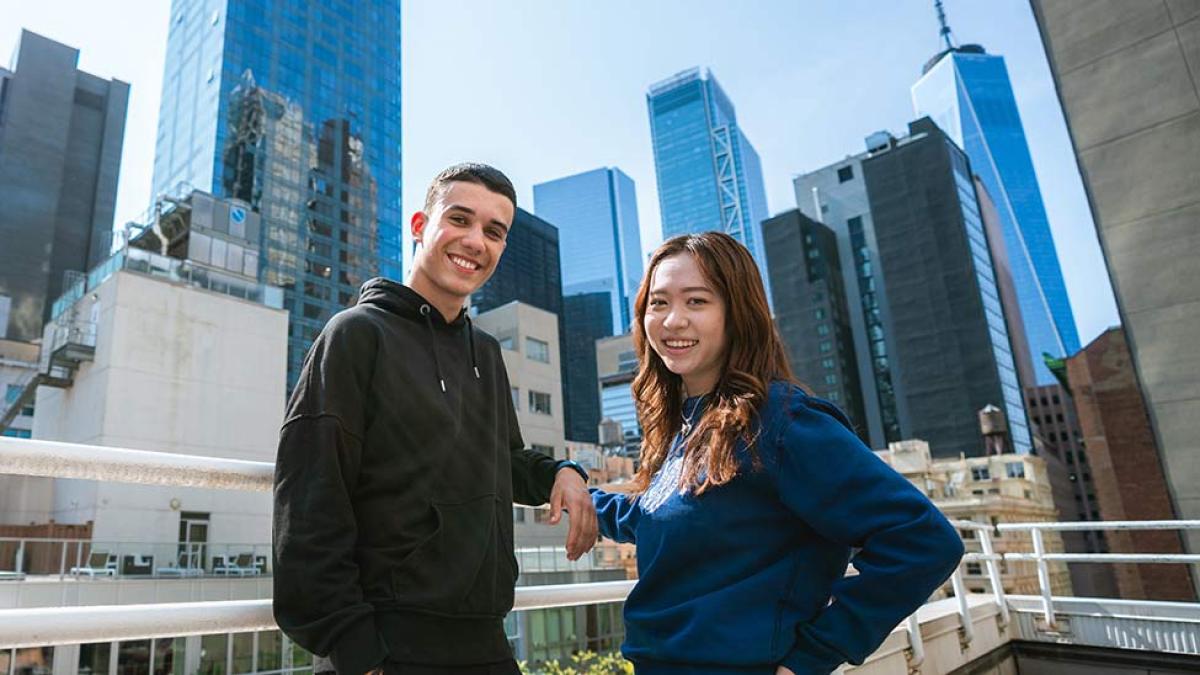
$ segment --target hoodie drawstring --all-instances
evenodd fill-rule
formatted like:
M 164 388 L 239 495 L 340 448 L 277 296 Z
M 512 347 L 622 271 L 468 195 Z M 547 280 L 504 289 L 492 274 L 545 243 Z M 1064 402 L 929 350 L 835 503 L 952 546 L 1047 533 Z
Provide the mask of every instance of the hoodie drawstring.
M 420 313 L 425 319 L 429 334 L 437 375 L 442 392 L 446 393 L 446 387 L 438 356 L 437 340 L 432 323 L 431 315 L 431 308 L 429 304 L 422 304 L 420 307 Z
M 480 379 L 480 374 L 477 365 L 475 346 L 473 338 L 473 326 L 469 314 L 465 314 L 464 317 L 466 321 L 469 349 L 471 357 L 471 363 L 476 379 Z

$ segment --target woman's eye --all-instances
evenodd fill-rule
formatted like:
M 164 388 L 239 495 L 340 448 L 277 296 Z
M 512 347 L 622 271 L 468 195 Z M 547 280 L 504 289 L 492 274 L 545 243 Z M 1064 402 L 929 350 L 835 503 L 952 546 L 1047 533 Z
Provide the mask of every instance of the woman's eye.
M 705 304 L 708 300 L 701 298 L 690 298 L 688 302 L 693 305 L 700 305 Z

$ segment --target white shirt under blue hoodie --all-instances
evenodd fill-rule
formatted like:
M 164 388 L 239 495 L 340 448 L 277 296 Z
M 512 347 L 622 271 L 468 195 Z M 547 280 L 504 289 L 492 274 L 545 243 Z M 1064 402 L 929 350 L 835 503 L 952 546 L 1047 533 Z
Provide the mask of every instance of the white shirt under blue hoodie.
M 774 382 L 760 416 L 763 426 L 756 448 L 762 467 L 755 471 L 742 447 L 743 470 L 734 480 L 699 495 L 678 490 L 680 441 L 641 499 L 593 490 L 602 535 L 613 540 L 636 543 L 639 580 L 625 604 L 626 639 L 622 650 L 640 675 L 691 673 L 771 673 L 781 664 L 800 675 L 827 674 L 845 662 L 859 664 L 880 645 L 890 631 L 923 603 L 948 578 L 964 552 L 957 531 L 920 491 L 873 454 L 854 434 L 842 411 L 788 383 Z M 859 549 L 852 559 L 858 575 L 843 576 L 853 548 Z M 685 400 L 684 415 L 690 418 L 702 401 Z

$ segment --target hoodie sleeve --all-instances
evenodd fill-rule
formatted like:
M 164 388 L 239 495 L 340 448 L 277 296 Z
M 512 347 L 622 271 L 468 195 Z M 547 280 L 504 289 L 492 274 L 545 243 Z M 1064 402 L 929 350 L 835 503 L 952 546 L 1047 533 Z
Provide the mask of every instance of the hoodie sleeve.
M 811 620 L 796 626 L 796 643 L 780 663 L 798 674 L 829 673 L 844 662 L 860 664 L 881 644 L 891 630 L 926 601 L 956 567 L 965 549 L 955 529 L 923 494 L 871 452 L 849 429 L 849 423 L 834 405 L 797 393 L 790 402 L 778 438 L 778 491 L 783 503 L 821 536 L 840 545 L 860 549 L 851 560 L 859 575 L 842 578 L 833 586 L 831 603 Z
M 511 396 L 505 396 L 509 434 L 508 439 L 514 502 L 530 506 L 540 506 L 548 502 L 558 468 L 558 461 L 542 453 L 526 448 L 520 432 L 520 427 Z M 501 367 L 504 378 L 505 391 L 511 391 L 506 371 Z
M 377 631 L 372 605 L 365 603 L 354 553 L 358 533 L 353 503 L 361 464 L 368 403 L 367 397 L 376 349 L 376 335 L 371 326 L 344 312 L 333 318 L 312 345 L 287 409 L 277 453 L 274 496 L 274 614 L 279 627 L 305 649 L 322 656 L 328 655 L 339 673 L 357 674 L 366 672 L 384 661 L 388 652 Z

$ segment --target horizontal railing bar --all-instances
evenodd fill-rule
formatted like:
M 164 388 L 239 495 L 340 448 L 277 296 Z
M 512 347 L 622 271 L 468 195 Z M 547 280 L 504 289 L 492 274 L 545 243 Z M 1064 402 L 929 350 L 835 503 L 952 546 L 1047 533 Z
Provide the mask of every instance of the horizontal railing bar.
M 993 527 L 990 525 L 968 520 L 949 520 L 950 524 L 957 529 L 963 529 L 979 531 L 989 530 Z
M 1072 531 L 1109 530 L 1185 530 L 1200 529 L 1200 520 L 1149 520 L 1147 521 L 1094 521 L 1060 522 L 1004 523 L 997 524 L 996 528 L 1002 531 L 1026 531 L 1035 529 L 1046 530 Z
M 1047 561 L 1076 562 L 1109 563 L 1200 563 L 1200 554 L 1089 554 L 1051 553 L 1040 556 Z M 1004 553 L 1004 559 L 1011 561 L 1033 561 L 1038 559 L 1038 555 L 1031 553 Z
M 95 606 L 0 610 L 0 649 L 46 646 L 222 633 L 252 632 L 276 628 L 270 599 L 255 600 Z M 527 610 L 623 601 L 635 584 L 635 579 L 605 582 L 520 587 L 516 589 L 514 610 Z
M 267 492 L 272 491 L 274 463 L 217 458 L 28 439 L 0 438 L 0 474 L 110 481 L 127 483 Z

